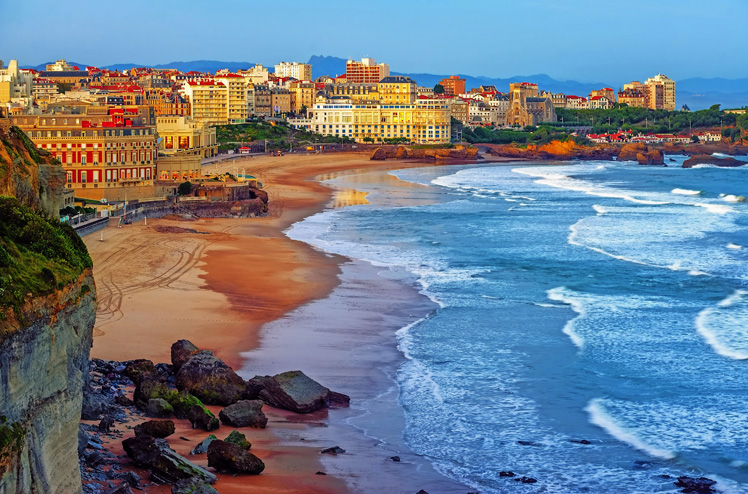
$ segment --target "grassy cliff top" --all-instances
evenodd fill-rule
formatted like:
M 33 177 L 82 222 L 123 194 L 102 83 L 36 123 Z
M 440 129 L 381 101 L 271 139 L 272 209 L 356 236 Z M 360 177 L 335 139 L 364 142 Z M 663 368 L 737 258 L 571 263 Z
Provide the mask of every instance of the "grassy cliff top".
M 43 216 L 13 197 L 0 195 L 0 318 L 4 318 L 7 309 L 13 308 L 20 317 L 18 310 L 23 304 L 27 295 L 44 295 L 55 291 L 76 280 L 85 269 L 92 267 L 92 261 L 83 242 L 71 226 L 54 219 Z

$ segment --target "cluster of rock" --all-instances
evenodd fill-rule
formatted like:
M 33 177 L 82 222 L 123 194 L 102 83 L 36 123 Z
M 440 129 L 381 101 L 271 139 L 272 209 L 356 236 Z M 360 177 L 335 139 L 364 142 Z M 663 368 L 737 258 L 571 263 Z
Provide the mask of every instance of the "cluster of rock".
M 699 154 L 691 157 L 683 163 L 682 168 L 691 168 L 697 165 L 712 165 L 720 167 L 738 167 L 747 165 L 748 163 L 744 161 L 738 160 L 732 157 L 721 157 L 703 154 Z
M 219 429 L 221 424 L 231 427 L 265 428 L 268 420 L 262 411 L 263 404 L 300 413 L 307 413 L 331 406 L 348 406 L 350 397 L 332 391 L 296 370 L 272 376 L 256 376 L 247 382 L 210 351 L 201 350 L 187 340 L 180 340 L 171 346 L 171 364 L 157 364 L 143 359 L 125 362 L 92 361 L 93 385 L 86 397 L 83 418 L 91 420 L 101 419 L 100 428 L 107 430 L 116 421 L 129 421 L 122 407 L 133 407 L 145 416 L 161 419 L 177 418 L 189 420 L 193 428 L 210 432 Z M 211 484 L 217 479 L 214 474 L 194 464 L 171 449 L 165 438 L 174 433 L 174 422 L 170 420 L 152 420 L 134 427 L 135 436 L 123 440 L 124 450 L 135 465 L 150 470 L 152 481 L 177 485 L 189 482 Z M 256 475 L 264 470 L 265 464 L 250 451 L 251 445 L 241 433 L 234 430 L 222 441 L 212 434 L 191 451 L 193 455 L 207 454 L 208 466 L 219 472 Z M 216 405 L 224 407 L 216 417 L 205 405 Z M 134 384 L 133 401 L 125 396 L 124 388 Z M 81 452 L 82 463 L 87 464 L 87 453 Z
M 386 146 L 376 148 L 373 152 L 370 159 L 379 161 L 389 159 L 397 159 L 402 160 L 407 159 L 434 160 L 432 161 L 449 159 L 456 160 L 473 160 L 477 159 L 477 148 L 465 146 L 456 146 L 452 148 L 413 148 L 402 146 Z

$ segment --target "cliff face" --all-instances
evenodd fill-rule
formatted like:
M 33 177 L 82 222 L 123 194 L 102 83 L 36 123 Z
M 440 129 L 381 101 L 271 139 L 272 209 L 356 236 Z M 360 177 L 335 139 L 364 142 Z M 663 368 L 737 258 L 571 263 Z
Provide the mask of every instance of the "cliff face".
M 0 119 L 0 140 L 2 144 L 0 148 L 0 195 L 14 196 L 23 203 L 37 210 L 42 210 L 52 217 L 59 218 L 59 210 L 62 203 L 62 195 L 65 182 L 65 172 L 52 155 L 36 147 L 21 130 L 14 127 L 10 127 Z
M 47 493 L 81 493 L 77 445 L 84 385 L 88 380 L 88 362 L 96 310 L 95 293 L 90 258 L 83 243 L 72 228 L 56 220 L 61 202 L 65 175 L 61 166 L 45 152 L 37 150 L 21 131 L 10 127 L 6 119 L 0 119 L 0 197 L 0 205 L 0 494 Z
M 6 319 L 0 326 L 3 334 L 0 349 L 0 399 L 3 415 L 19 432 L 20 439 L 0 453 L 0 493 L 80 493 L 81 485 L 77 448 L 78 425 L 80 421 L 83 385 L 88 379 L 88 364 L 96 307 L 91 270 L 87 269 L 77 281 L 51 294 L 30 299 L 21 310 L 22 317 L 18 318 L 13 311 L 6 312 Z M 21 325 L 19 319 L 32 322 Z

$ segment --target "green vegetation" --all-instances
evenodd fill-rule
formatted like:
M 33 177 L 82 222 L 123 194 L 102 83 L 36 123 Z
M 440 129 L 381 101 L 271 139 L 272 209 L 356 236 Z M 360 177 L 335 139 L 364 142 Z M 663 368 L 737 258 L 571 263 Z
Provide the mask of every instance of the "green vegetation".
M 84 269 L 92 267 L 92 262 L 85 245 L 72 227 L 57 220 L 42 216 L 13 197 L 0 197 L 0 311 L 12 307 L 20 318 L 19 311 L 27 294 L 38 295 L 50 293 L 76 280 Z
M 25 434 L 25 429 L 19 422 L 9 422 L 8 418 L 4 415 L 0 417 L 0 465 L 5 465 L 10 456 L 19 453 L 22 447 Z
M 185 196 L 191 193 L 193 189 L 193 184 L 189 181 L 185 181 L 178 186 L 177 193 L 181 196 Z
M 732 126 L 736 124 L 736 115 L 727 113 L 720 110 L 720 105 L 714 105 L 708 109 L 692 112 L 653 110 L 645 108 L 635 108 L 617 104 L 617 108 L 606 110 L 576 110 L 560 108 L 556 110 L 561 125 L 580 125 L 591 126 L 593 133 L 615 132 L 619 129 L 645 133 L 677 133 L 695 128 Z
M 324 136 L 301 129 L 294 129 L 284 121 L 267 121 L 259 120 L 242 124 L 216 126 L 219 153 L 235 149 L 239 146 L 261 141 L 267 141 L 267 151 L 280 150 L 285 151 L 292 147 L 296 148 L 311 144 L 330 144 L 353 143 L 354 140 L 346 136 L 339 137 L 335 136 Z
M 445 89 L 443 86 L 443 85 L 437 83 L 434 87 L 433 90 L 434 94 L 443 94 L 445 93 Z
M 580 145 L 586 145 L 590 142 L 584 137 L 570 135 L 562 130 L 544 124 L 537 128 L 532 126 L 525 127 L 525 130 L 503 130 L 490 127 L 477 127 L 473 129 L 466 127 L 463 128 L 463 139 L 472 144 L 484 143 L 497 144 L 534 144 L 539 145 L 546 144 L 554 140 L 563 142 L 571 140 Z

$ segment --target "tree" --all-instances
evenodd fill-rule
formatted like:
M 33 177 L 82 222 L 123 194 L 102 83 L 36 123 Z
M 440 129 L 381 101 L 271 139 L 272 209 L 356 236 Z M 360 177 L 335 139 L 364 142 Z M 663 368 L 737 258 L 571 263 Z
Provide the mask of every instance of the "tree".
M 177 191 L 180 196 L 185 196 L 191 193 L 193 187 L 191 182 L 190 181 L 186 181 L 179 185 Z
M 302 105 L 301 109 L 299 110 L 299 114 L 303 114 L 305 117 L 307 114 L 307 107 L 306 105 Z
M 57 84 L 58 92 L 63 94 L 71 90 L 73 86 L 72 85 L 71 83 L 69 83 L 61 82 Z
M 696 143 L 700 141 L 699 137 L 696 135 L 692 135 L 690 139 L 692 141 L 690 142 Z
M 434 87 L 434 94 L 444 94 L 445 92 L 445 88 L 440 84 L 436 84 Z

